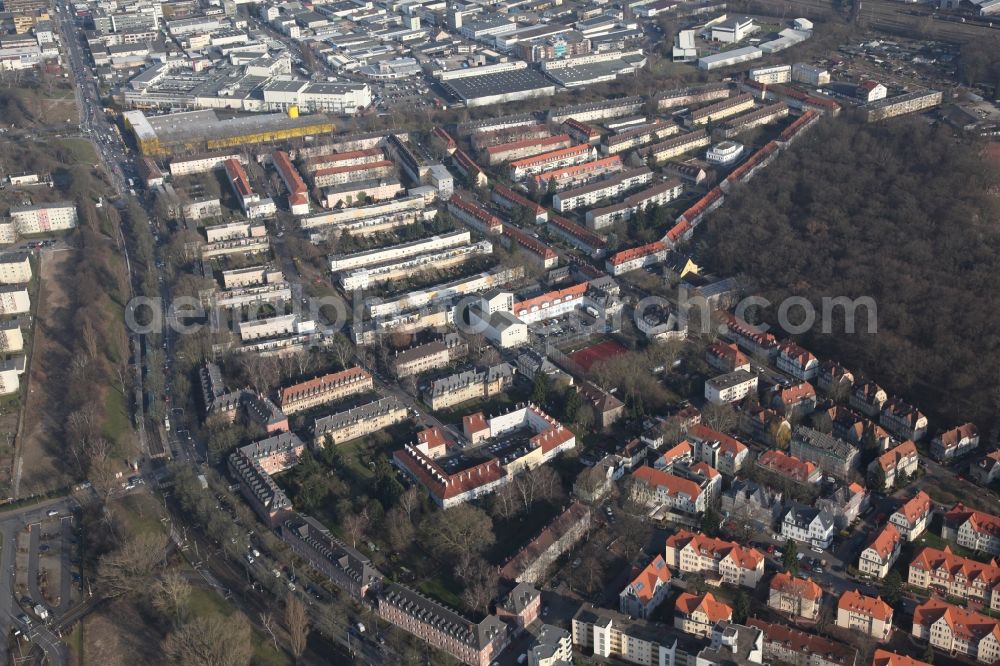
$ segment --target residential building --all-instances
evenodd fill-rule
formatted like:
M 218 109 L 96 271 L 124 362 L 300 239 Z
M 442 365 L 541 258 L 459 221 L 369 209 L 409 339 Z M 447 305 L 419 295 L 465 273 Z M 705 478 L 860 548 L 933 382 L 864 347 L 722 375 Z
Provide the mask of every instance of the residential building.
M 457 230 L 439 235 L 377 249 L 330 257 L 329 262 L 330 271 L 341 272 L 353 269 L 369 267 L 401 260 L 430 252 L 470 245 L 471 237 L 469 230 Z
M 633 483 L 632 488 L 633 497 L 636 501 L 648 506 L 663 506 L 683 513 L 698 514 L 704 511 L 707 505 L 707 496 L 698 482 L 646 466 L 642 466 L 632 474 Z
M 280 526 L 278 533 L 281 539 L 300 557 L 337 587 L 346 592 L 355 600 L 364 599 L 369 590 L 378 589 L 382 583 L 383 577 L 366 556 L 335 538 L 327 529 L 314 519 L 301 513 L 285 520 Z
M 771 578 L 768 600 L 768 606 L 776 611 L 809 621 L 817 621 L 822 604 L 823 589 L 812 580 L 797 577 L 788 572 L 778 572 Z
M 543 624 L 538 634 L 536 643 L 528 653 L 528 666 L 565 666 L 573 663 L 572 634 L 565 629 L 548 624 Z
M 832 494 L 816 500 L 815 506 L 833 517 L 836 529 L 843 530 L 850 526 L 869 505 L 869 494 L 865 488 L 855 482 L 838 487 Z
M 0 254 L 0 284 L 24 284 L 30 282 L 32 276 L 32 272 L 30 258 L 28 252 L 20 251 L 8 252 Z
M 930 645 L 951 655 L 962 655 L 985 664 L 993 664 L 1000 661 L 1000 621 L 986 615 L 952 605 L 936 599 L 931 599 L 915 608 L 911 634 L 916 638 L 928 641 Z
M 668 248 L 660 240 L 646 245 L 618 252 L 605 261 L 606 269 L 612 276 L 616 276 L 662 262 L 666 257 Z
M 960 502 L 945 514 L 941 534 L 943 538 L 956 541 L 960 546 L 995 556 L 1000 555 L 1000 517 L 965 508 Z
M 907 501 L 889 517 L 889 522 L 897 527 L 900 533 L 906 541 L 914 541 L 923 533 L 929 524 L 933 511 L 933 504 L 930 498 L 923 490 L 919 490 L 911 499 Z
M 742 349 L 751 355 L 764 356 L 774 358 L 777 353 L 777 340 L 773 335 L 728 312 L 723 311 L 716 313 L 723 331 L 722 336 L 734 342 Z
M 735 624 L 728 620 L 723 620 L 713 626 L 709 646 L 699 651 L 694 662 L 696 666 L 751 666 L 764 664 L 763 641 L 763 632 L 757 628 Z
M 475 368 L 434 380 L 423 393 L 423 399 L 434 410 L 445 409 L 469 400 L 491 397 L 502 392 L 514 382 L 515 369 L 507 363 L 500 363 L 491 367 L 480 370 Z
M 893 523 L 887 523 L 868 545 L 862 551 L 859 558 L 858 569 L 862 574 L 879 579 L 884 578 L 898 558 L 901 546 L 904 541 L 902 536 Z
M 970 476 L 981 484 L 986 485 L 990 485 L 1000 477 L 1000 450 L 995 450 L 985 455 L 981 459 L 970 465 L 969 470 Z
M 823 471 L 842 479 L 847 479 L 854 468 L 859 454 L 858 450 L 847 443 L 828 434 L 803 426 L 798 426 L 793 433 L 789 449 L 790 454 L 804 460 L 813 462 Z
M 887 392 L 877 384 L 871 381 L 867 381 L 859 384 L 855 384 L 854 388 L 851 392 L 849 400 L 850 407 L 869 417 L 874 417 L 879 416 L 885 403 L 888 399 Z
M 0 287 L 0 315 L 13 315 L 26 313 L 30 311 L 30 298 L 26 286 L 22 285 L 5 285 Z
M 872 661 L 872 666 L 931 666 L 931 665 L 908 656 L 896 654 L 896 653 L 881 649 L 876 649 Z
M 750 69 L 748 73 L 748 79 L 760 83 L 771 84 L 785 83 L 791 81 L 792 71 L 792 65 L 776 65 L 774 66 L 762 67 Z
M 764 555 L 759 551 L 737 543 L 709 537 L 685 530 L 681 530 L 666 539 L 665 558 L 667 565 L 680 572 L 688 572 L 713 577 L 727 584 L 755 588 L 764 574 Z
M 354 367 L 339 372 L 331 373 L 281 389 L 279 397 L 281 408 L 286 414 L 290 414 L 373 390 L 373 379 L 367 371 L 360 367 Z
M 512 180 L 518 181 L 530 176 L 551 170 L 584 163 L 596 157 L 596 149 L 589 145 L 583 144 L 554 150 L 537 155 L 517 160 L 510 163 L 510 176 Z
M 470 666 L 488 666 L 508 644 L 510 639 L 508 628 L 496 615 L 488 615 L 478 623 L 474 623 L 448 608 L 400 584 L 390 583 L 378 593 L 377 608 L 379 617 L 414 635 L 431 646 L 451 655 L 461 662 Z
M 585 605 L 574 615 L 572 622 L 573 645 L 578 649 L 593 651 L 594 655 L 605 660 L 618 660 L 642 666 L 668 666 L 688 663 L 702 647 L 703 643 L 671 626 L 632 619 L 612 610 Z
M 623 416 L 625 409 L 625 403 L 607 391 L 588 381 L 582 380 L 575 384 L 576 391 L 587 401 L 593 411 L 595 418 L 595 425 L 602 429 L 607 429 Z
M 737 96 L 727 98 L 723 100 L 695 110 L 690 113 L 686 119 L 687 124 L 692 127 L 709 124 L 711 122 L 717 122 L 725 118 L 737 115 L 754 107 L 754 96 L 750 94 L 742 94 Z
M 764 634 L 763 645 L 764 658 L 771 661 L 796 666 L 857 666 L 857 650 L 841 641 L 835 641 L 791 628 L 782 624 L 772 624 L 756 618 L 748 618 L 747 625 L 761 630 Z
M 802 382 L 784 387 L 776 387 L 771 400 L 772 406 L 780 413 L 791 419 L 801 419 L 814 411 L 817 403 L 815 390 L 809 382 Z
M 538 619 L 542 607 L 541 600 L 541 592 L 532 584 L 524 582 L 516 585 L 504 599 L 496 605 L 496 610 L 498 617 L 515 625 L 515 633 L 520 633 Z
M 907 581 L 910 585 L 931 591 L 943 597 L 955 597 L 978 604 L 995 611 L 1000 610 L 1000 568 L 995 561 L 984 563 L 954 554 L 947 544 L 943 550 L 927 547 L 922 549 L 910 563 Z
M 810 507 L 792 507 L 786 513 L 782 520 L 781 527 L 781 533 L 783 537 L 806 543 L 813 547 L 817 547 L 825 550 L 830 546 L 835 530 L 835 522 L 830 515 L 818 509 Z
M 666 597 L 670 589 L 671 575 L 663 556 L 658 554 L 629 584 L 619 595 L 619 608 L 621 613 L 640 619 L 648 619 L 650 615 Z
M 773 526 L 783 513 L 782 494 L 753 482 L 740 478 L 735 478 L 730 487 L 721 494 L 720 510 L 725 514 L 735 517 L 744 524 L 750 524 L 754 521 L 768 527 Z
M 757 391 L 758 376 L 745 370 L 738 370 L 733 372 L 711 378 L 705 382 L 704 395 L 710 403 L 718 405 L 738 402 Z
M 733 611 L 731 607 L 719 601 L 709 592 L 699 595 L 683 592 L 677 598 L 675 602 L 674 627 L 684 632 L 703 637 L 707 637 L 711 635 L 713 627 L 719 622 L 731 620 Z
M 877 479 L 880 475 L 884 478 L 880 490 L 887 490 L 901 484 L 903 480 L 911 478 L 918 471 L 920 459 L 919 454 L 913 441 L 907 440 L 898 446 L 881 455 L 869 465 L 868 472 L 870 479 Z
M 843 390 L 849 392 L 852 387 L 854 382 L 854 378 L 853 374 L 843 366 L 834 361 L 826 361 L 818 368 L 816 379 L 816 385 L 818 389 L 827 395 L 835 396 L 840 394 Z
M 687 439 L 693 446 L 693 458 L 706 463 L 723 474 L 734 477 L 743 467 L 749 458 L 749 450 L 747 446 L 735 438 L 715 430 L 703 424 L 699 423 L 689 426 L 686 433 Z
M 979 435 L 977 427 L 972 423 L 967 423 L 942 433 L 933 439 L 931 445 L 931 454 L 936 460 L 947 461 L 960 457 L 976 449 L 979 444 Z
M 801 63 L 795 63 L 792 67 L 792 80 L 798 82 L 811 86 L 820 86 L 829 84 L 831 80 L 829 71 L 825 69 Z
M 653 177 L 652 171 L 648 168 L 643 167 L 624 171 L 605 179 L 599 180 L 583 186 L 558 192 L 553 197 L 553 206 L 558 211 L 563 213 L 577 209 L 591 207 L 603 200 L 624 196 L 628 191 L 651 182 Z
M 77 209 L 73 202 L 66 201 L 47 204 L 20 206 L 14 206 L 10 208 L 10 218 L 14 223 L 18 233 L 25 235 L 51 232 L 71 229 L 77 227 Z
M 883 406 L 880 416 L 880 423 L 891 433 L 902 439 L 907 439 L 919 442 L 926 434 L 928 425 L 927 417 L 914 407 L 898 399 L 890 399 Z
M 737 345 L 733 343 L 714 342 L 706 349 L 705 356 L 706 362 L 712 367 L 723 372 L 729 373 L 739 370 L 750 371 L 751 367 L 749 359 L 744 353 L 740 351 Z
M 22 351 L 24 348 L 24 339 L 20 327 L 20 323 L 16 318 L 10 320 L 0 321 L 0 352 L 9 353 Z
M 265 523 L 273 528 L 278 526 L 287 518 L 294 514 L 291 502 L 287 496 L 257 461 L 238 451 L 231 454 L 227 460 L 229 474 L 238 484 L 243 497 Z
M 314 436 L 313 446 L 318 449 L 329 442 L 336 445 L 360 437 L 368 435 L 405 420 L 410 412 L 397 398 L 389 396 L 333 414 L 316 419 L 313 426 Z
M 540 584 L 553 563 L 563 554 L 571 549 L 586 535 L 592 524 L 591 511 L 588 506 L 575 501 L 504 564 L 500 572 L 502 578 L 520 583 Z
M 285 431 L 239 448 L 238 452 L 257 463 L 266 474 L 271 475 L 278 474 L 294 467 L 299 461 L 305 449 L 305 445 L 298 436 L 291 432 Z
M 844 592 L 838 600 L 836 625 L 842 628 L 860 632 L 881 642 L 888 640 L 892 627 L 893 609 L 879 597 L 868 597 L 855 590 Z
M 781 451 L 772 449 L 767 451 L 760 455 L 756 462 L 757 466 L 774 473 L 781 477 L 790 479 L 798 483 L 807 484 L 818 483 L 822 477 L 821 469 L 813 463 L 796 457 L 788 455 Z
M 468 345 L 458 333 L 448 333 L 441 339 L 419 345 L 398 353 L 389 361 L 394 375 L 398 380 L 403 378 L 446 366 L 453 361 L 465 356 L 468 351 Z

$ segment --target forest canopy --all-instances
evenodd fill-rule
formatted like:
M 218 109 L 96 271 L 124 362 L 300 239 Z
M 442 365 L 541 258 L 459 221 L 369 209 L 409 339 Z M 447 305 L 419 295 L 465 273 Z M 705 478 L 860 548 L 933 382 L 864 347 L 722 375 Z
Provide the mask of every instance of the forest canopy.
M 799 340 L 822 358 L 834 358 L 919 407 L 931 420 L 931 431 L 939 431 L 972 419 L 991 440 L 996 438 L 1000 405 L 1000 207 L 998 170 L 983 158 L 982 145 L 916 119 L 864 126 L 845 119 L 826 120 L 731 198 L 708 220 L 706 235 L 697 242 L 696 255 L 719 274 L 743 276 L 774 304 L 791 295 L 806 297 L 819 311 L 822 297 L 873 297 L 878 307 L 878 334 L 844 334 L 841 322 L 835 323 L 832 334 L 822 334 L 816 325 Z M 775 312 L 764 312 L 763 318 L 774 322 Z

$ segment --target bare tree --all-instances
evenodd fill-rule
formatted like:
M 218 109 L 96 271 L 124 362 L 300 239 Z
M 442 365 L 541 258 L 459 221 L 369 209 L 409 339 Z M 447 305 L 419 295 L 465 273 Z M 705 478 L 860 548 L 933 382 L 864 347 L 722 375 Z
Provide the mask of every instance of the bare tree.
M 258 619 L 260 623 L 268 633 L 272 639 L 273 644 L 276 651 L 279 650 L 276 636 L 274 632 L 273 624 L 274 620 L 271 612 L 269 610 L 259 612 Z
M 474 557 L 470 563 L 465 579 L 465 588 L 462 596 L 463 600 L 470 609 L 484 613 L 488 612 L 490 603 L 496 595 L 499 575 L 495 567 L 488 563 L 480 557 Z
M 343 521 L 343 528 L 352 541 L 352 547 L 356 547 L 358 540 L 363 537 L 368 526 L 369 520 L 366 512 L 363 511 L 359 513 L 352 513 L 346 516 Z
M 250 623 L 242 613 L 235 613 L 228 617 L 217 614 L 189 622 L 169 634 L 163 644 L 163 651 L 171 663 L 181 666 L 247 666 L 252 659 L 254 650 Z
M 555 502 L 561 499 L 563 495 L 563 491 L 562 482 L 557 472 L 549 466 L 541 466 L 531 471 L 536 495 L 539 499 L 543 499 L 551 502 Z
M 534 501 L 537 489 L 534 475 L 529 471 L 523 471 L 513 477 L 511 484 L 516 488 L 524 510 L 526 511 L 530 508 Z
M 352 361 L 355 351 L 354 345 L 351 342 L 343 333 L 338 332 L 335 335 L 329 348 L 341 367 L 345 369 L 351 366 Z
M 598 589 L 604 574 L 604 566 L 600 559 L 592 553 L 588 553 L 583 559 L 581 563 L 581 570 L 585 589 L 588 594 L 592 594 Z
M 404 510 L 398 506 L 389 511 L 386 517 L 387 531 L 391 547 L 398 552 L 404 551 L 411 542 L 414 532 L 414 528 L 412 522 L 408 519 Z
M 98 583 L 108 596 L 115 596 L 143 591 L 148 588 L 149 580 L 163 562 L 166 543 L 166 537 L 158 534 L 145 533 L 125 540 L 118 549 L 103 556 L 99 561 L 97 575 Z
M 492 506 L 492 510 L 494 514 L 506 520 L 509 519 L 518 513 L 518 503 L 519 499 L 517 490 L 513 484 L 509 483 L 501 486 L 493 495 Z
M 413 521 L 413 512 L 420 507 L 421 499 L 420 492 L 412 486 L 400 495 L 398 502 L 398 506 L 404 511 L 408 520 Z
M 718 405 L 711 403 L 707 404 L 702 412 L 702 419 L 705 424 L 718 431 L 725 433 L 731 431 L 736 425 L 738 417 L 734 408 L 729 404 Z
M 305 606 L 299 598 L 290 592 L 286 598 L 285 621 L 286 627 L 289 633 L 290 650 L 297 661 L 304 653 L 309 630 L 309 619 Z
M 152 602 L 155 608 L 169 618 L 174 624 L 181 624 L 186 618 L 191 590 L 191 586 L 177 569 L 170 569 L 156 581 L 152 588 L 153 596 Z

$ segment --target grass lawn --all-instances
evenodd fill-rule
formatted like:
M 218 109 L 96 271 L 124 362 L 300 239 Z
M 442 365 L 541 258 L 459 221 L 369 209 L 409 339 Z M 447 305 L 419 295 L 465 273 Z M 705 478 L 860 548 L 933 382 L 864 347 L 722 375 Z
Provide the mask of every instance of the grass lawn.
M 272 640 L 269 635 L 264 632 L 254 630 L 253 635 L 254 654 L 251 663 L 255 666 L 283 666 L 290 665 L 294 663 L 291 657 L 280 649 L 276 649 Z
M 209 589 L 193 587 L 189 599 L 189 611 L 191 619 L 204 618 L 213 613 L 217 613 L 227 617 L 236 610 L 214 591 Z
M 120 392 L 119 387 L 111 385 L 105 393 L 105 413 L 103 433 L 108 440 L 116 444 L 117 448 L 123 435 L 130 429 L 129 417 L 127 412 L 124 395 Z
M 127 523 L 129 533 L 135 534 L 144 533 L 164 533 L 166 529 L 165 525 L 160 520 L 163 514 L 163 508 L 151 495 L 143 493 L 137 493 L 125 496 L 115 501 L 113 506 L 117 511 L 117 516 Z
M 58 140 L 58 143 L 67 149 L 73 156 L 77 163 L 82 164 L 93 164 L 97 163 L 97 157 L 93 145 L 88 141 L 84 139 L 74 138 L 66 138 Z
M 455 609 L 462 609 L 464 605 L 458 595 L 445 587 L 439 579 L 428 579 L 417 584 L 417 589 L 432 598 L 437 600 Z

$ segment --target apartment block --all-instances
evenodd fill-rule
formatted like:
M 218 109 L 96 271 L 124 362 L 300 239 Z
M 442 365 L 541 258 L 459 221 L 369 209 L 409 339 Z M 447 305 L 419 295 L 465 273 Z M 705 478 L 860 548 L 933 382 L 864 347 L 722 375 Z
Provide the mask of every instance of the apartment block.
M 647 157 L 652 157 L 656 164 L 660 164 L 689 152 L 711 145 L 711 137 L 705 129 L 698 129 L 693 131 L 684 133 L 653 145 L 640 151 L 641 154 Z
M 394 397 L 387 397 L 340 412 L 316 419 L 314 423 L 314 436 L 313 447 L 318 448 L 325 446 L 328 439 L 334 445 L 368 435 L 405 420 L 408 416 L 408 409 Z
M 576 188 L 556 193 L 553 198 L 553 207 L 560 212 L 568 212 L 579 208 L 590 207 L 605 199 L 610 199 L 624 195 L 627 191 L 652 182 L 653 172 L 647 168 L 640 168 L 622 172 L 609 178 Z
M 473 369 L 458 373 L 433 381 L 424 392 L 423 399 L 434 410 L 446 409 L 469 400 L 491 397 L 502 392 L 513 383 L 515 370 L 509 363 L 502 363 L 481 370 Z
M 858 455 L 858 450 L 842 440 L 829 435 L 804 426 L 799 426 L 794 431 L 789 450 L 792 455 L 807 461 L 814 462 L 820 469 L 829 474 L 846 479 L 855 466 Z
M 533 138 L 515 141 L 487 147 L 484 151 L 487 158 L 487 163 L 491 166 L 495 166 L 504 162 L 510 162 L 526 158 L 546 152 L 571 147 L 572 141 L 568 134 L 560 134 L 555 136 L 540 138 Z
M 936 460 L 943 461 L 951 460 L 965 455 L 978 447 L 980 439 L 977 427 L 972 423 L 967 423 L 942 433 L 933 439 L 931 445 L 931 454 Z
M 451 362 L 466 355 L 468 351 L 468 345 L 461 336 L 455 333 L 449 333 L 439 340 L 419 345 L 397 353 L 390 363 L 395 378 L 400 379 L 445 366 Z
M 892 627 L 893 609 L 879 597 L 868 597 L 855 590 L 846 592 L 838 599 L 836 625 L 842 628 L 858 632 L 882 642 L 886 641 L 891 633 Z
M 750 94 L 741 94 L 695 110 L 685 119 L 689 126 L 705 125 L 711 122 L 715 122 L 736 115 L 750 109 L 754 106 L 754 96 Z
M 674 627 L 686 633 L 705 638 L 711 635 L 713 627 L 718 623 L 732 619 L 732 608 L 726 604 L 715 599 L 714 595 L 709 592 L 699 595 L 684 592 L 679 595 L 675 601 Z
M 910 563 L 907 581 L 910 585 L 931 591 L 943 597 L 955 597 L 978 604 L 995 611 L 1000 611 L 1000 567 L 993 561 L 985 563 L 960 556 L 952 552 L 949 545 L 942 550 L 928 547 L 922 549 Z
M 183 176 L 205 173 L 222 168 L 226 160 L 236 160 L 245 164 L 246 159 L 241 153 L 223 153 L 193 156 L 189 158 L 175 159 L 170 162 L 169 169 L 172 177 Z
M 863 574 L 880 580 L 884 578 L 898 558 L 904 539 L 893 523 L 886 523 L 868 545 L 862 551 L 859 558 L 858 569 Z
M 743 370 L 736 371 L 708 379 L 705 383 L 704 390 L 704 396 L 708 402 L 718 405 L 738 402 L 750 395 L 756 393 L 758 382 L 758 378 L 756 374 Z
M 30 298 L 26 287 L 19 285 L 7 285 L 5 286 L 0 286 L 0 315 L 12 315 L 25 313 L 30 311 Z
M 57 203 L 22 206 L 15 206 L 10 209 L 10 216 L 20 234 L 25 235 L 72 229 L 76 227 L 78 219 L 76 206 L 71 202 L 55 202 Z
M 588 211 L 585 216 L 588 227 L 595 230 L 605 228 L 619 221 L 627 221 L 649 206 L 662 206 L 680 197 L 683 192 L 683 185 L 679 179 L 669 178 L 626 198 L 620 203 Z
M 890 515 L 889 522 L 896 526 L 900 533 L 906 541 L 914 541 L 923 533 L 929 524 L 933 511 L 933 504 L 930 497 L 921 489 L 914 497 L 907 501 L 898 509 Z
M 7 353 L 18 352 L 23 350 L 24 346 L 24 341 L 19 322 L 15 320 L 0 321 L 0 351 Z
M 515 161 L 510 163 L 510 178 L 516 181 L 549 170 L 558 169 L 583 163 L 595 157 L 597 151 L 590 145 L 578 145 L 551 151 Z
M 24 284 L 30 282 L 32 275 L 30 256 L 28 252 L 7 252 L 0 255 L 0 284 Z
M 350 165 L 334 166 L 318 169 L 312 172 L 311 176 L 315 187 L 327 187 L 357 182 L 375 180 L 388 177 L 395 172 L 395 164 L 387 159 L 373 162 Z
M 316 406 L 340 400 L 355 395 L 372 391 L 374 387 L 371 375 L 364 368 L 354 367 L 338 372 L 330 373 L 280 389 L 280 405 L 286 415 L 312 408 Z
M 793 666 L 858 666 L 858 657 L 857 650 L 841 641 L 835 641 L 788 627 L 783 624 L 772 624 L 756 618 L 748 618 L 747 625 L 761 630 L 764 634 L 763 647 L 764 658 L 774 663 L 781 663 Z M 883 664 L 876 662 L 873 666 L 918 666 L 918 664 Z M 876 656 L 881 651 L 877 649 Z
M 667 538 L 665 550 L 665 559 L 669 567 L 681 572 L 688 572 L 711 576 L 727 584 L 755 588 L 764 574 L 764 555 L 759 551 L 737 543 L 709 537 L 704 535 L 682 530 Z
M 774 575 L 769 585 L 768 606 L 776 611 L 787 614 L 793 617 L 814 621 L 818 618 L 822 603 L 823 589 L 812 580 L 799 578 L 787 572 L 779 572 Z
M 574 647 L 581 650 L 592 650 L 595 656 L 608 660 L 625 662 L 642 666 L 669 666 L 675 664 L 694 663 L 695 656 L 703 645 L 703 641 L 663 624 L 631 619 L 627 616 L 608 609 L 595 607 L 585 604 L 572 618 L 572 634 Z
M 944 517 L 941 534 L 943 538 L 956 541 L 960 546 L 976 551 L 986 553 L 992 556 L 1000 556 L 1000 518 L 986 513 L 966 508 L 963 504 L 959 503 L 946 513 Z
M 919 469 L 920 457 L 913 441 L 908 440 L 876 458 L 869 466 L 868 472 L 871 479 L 877 475 L 877 470 L 881 470 L 884 480 L 882 490 L 893 488 L 903 477 L 912 477 Z
M 428 252 L 470 244 L 471 236 L 469 230 L 451 232 L 397 245 L 345 255 L 330 256 L 329 262 L 331 271 L 338 272 L 392 262 Z
M 383 577 L 366 556 L 335 538 L 327 529 L 314 519 L 301 513 L 282 522 L 278 531 L 279 536 L 300 557 L 307 561 L 312 568 L 323 575 L 338 588 L 348 593 L 353 599 L 360 600 L 365 597 L 369 590 L 378 589 L 381 585 Z

